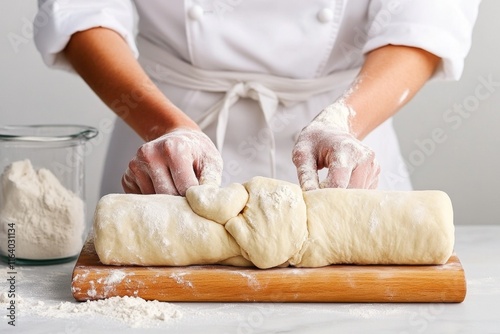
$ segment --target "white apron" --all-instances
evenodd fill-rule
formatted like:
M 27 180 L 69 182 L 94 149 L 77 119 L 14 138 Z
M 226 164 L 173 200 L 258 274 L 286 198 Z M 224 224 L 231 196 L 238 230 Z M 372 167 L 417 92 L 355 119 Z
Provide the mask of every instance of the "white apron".
M 185 1 L 185 6 L 174 7 L 159 3 L 144 8 L 137 4 L 142 23 L 137 43 L 140 54 L 139 60 L 152 79 L 170 100 L 193 119 L 199 121 L 204 131 L 221 150 L 224 163 L 222 184 L 246 181 L 257 175 L 272 177 L 297 183 L 297 173 L 290 156 L 298 134 L 322 109 L 336 100 L 352 82 L 362 63 L 362 57 L 346 57 L 336 39 L 342 35 L 340 16 L 364 15 L 362 11 L 344 12 L 353 9 L 340 1 L 274 1 L 264 14 L 252 16 L 252 11 L 262 10 L 258 2 L 242 1 L 230 12 L 218 13 L 207 8 L 207 1 Z M 364 142 L 374 150 L 381 167 L 379 189 L 410 190 L 411 186 L 392 125 L 389 119 L 365 138 Z M 118 120 L 110 143 L 103 179 L 102 193 L 122 192 L 120 179 L 130 160 L 143 142 L 123 121 Z M 156 36 L 151 27 L 159 19 L 173 22 L 170 29 L 160 30 L 166 36 Z M 262 23 L 252 24 L 252 18 L 259 17 Z M 233 32 L 237 28 L 245 30 L 238 35 Z
M 141 43 L 138 51 L 134 31 L 134 12 L 131 0 L 39 0 L 39 10 L 35 19 L 34 39 L 45 63 L 51 67 L 74 71 L 62 52 L 74 32 L 99 26 L 114 30 L 123 37 L 135 55 L 141 54 L 140 61 L 145 66 L 150 66 L 149 73 L 168 98 L 194 119 L 205 119 L 206 133 L 216 142 L 218 136 L 225 164 L 223 182 L 243 182 L 256 175 L 271 176 L 271 159 L 274 155 L 277 178 L 297 182 L 296 172 L 291 160 L 291 153 L 297 134 L 315 115 L 341 95 L 347 84 L 337 78 L 323 91 L 304 89 L 296 99 L 287 99 L 285 89 L 289 79 L 315 80 L 359 69 L 367 52 L 389 44 L 417 47 L 428 51 L 443 59 L 433 78 L 457 80 L 461 75 L 465 58 L 471 46 L 472 29 L 476 19 L 480 0 L 271 0 L 134 0 L 139 19 L 138 30 Z M 374 150 L 382 169 L 379 188 L 406 190 L 412 188 L 390 119 L 365 138 L 364 142 Z M 103 179 L 102 193 L 121 192 L 120 178 L 142 142 L 120 119 L 112 136 Z M 220 85 L 211 85 L 207 91 L 199 87 L 207 78 L 184 85 L 189 76 L 176 81 L 157 72 L 169 55 L 207 72 L 243 73 L 241 86 L 229 85 L 226 77 Z M 282 84 L 267 88 L 268 82 L 248 81 L 249 73 L 275 77 Z M 216 120 L 223 120 L 217 131 L 217 124 L 202 116 L 217 104 L 226 107 L 212 114 Z M 275 109 L 276 101 L 265 96 L 278 96 L 280 103 Z

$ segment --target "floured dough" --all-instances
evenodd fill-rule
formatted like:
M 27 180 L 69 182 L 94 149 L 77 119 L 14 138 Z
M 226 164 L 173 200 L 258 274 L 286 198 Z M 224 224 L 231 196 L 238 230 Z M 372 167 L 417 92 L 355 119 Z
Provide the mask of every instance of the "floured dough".
M 185 198 L 167 195 L 107 195 L 99 201 L 94 217 L 95 247 L 101 262 L 105 264 L 174 266 L 216 263 L 241 266 L 254 265 L 260 268 L 269 268 L 282 265 L 291 265 L 299 267 L 316 267 L 334 264 L 441 264 L 446 262 L 453 250 L 454 238 L 453 213 L 450 198 L 442 191 L 409 191 L 405 192 L 350 189 L 321 189 L 303 193 L 297 185 L 282 181 L 260 177 L 256 177 L 243 185 L 235 184 L 220 189 L 211 185 L 190 187 Z
M 117 195 L 112 194 L 104 197 L 99 201 L 94 218 L 95 247 L 101 261 L 106 264 L 163 265 L 181 266 L 192 264 L 209 264 L 240 256 L 240 247 L 221 225 L 200 216 L 192 211 L 185 198 L 176 196 L 158 195 Z
M 238 215 L 245 206 L 247 204 L 249 195 L 242 184 L 234 183 L 225 188 L 220 188 L 214 185 L 201 185 L 189 188 L 186 193 L 186 198 L 193 211 L 206 218 L 217 222 L 224 225 L 228 220 Z
M 228 222 L 225 227 L 234 238 L 241 248 L 242 255 L 260 268 L 268 268 L 278 266 L 290 260 L 294 262 L 295 258 L 291 259 L 293 255 L 298 254 L 307 238 L 306 213 L 306 207 L 302 197 L 302 191 L 298 185 L 271 179 L 261 178 L 254 178 L 249 182 L 245 183 L 245 187 L 249 194 L 249 199 L 242 213 Z
M 372 264 L 410 264 L 445 263 L 453 251 L 454 237 L 453 219 L 450 198 L 442 191 L 414 191 L 410 192 L 336 189 L 323 189 L 303 193 L 308 211 L 308 224 L 309 238 L 303 249 L 304 253 L 298 266 L 307 267 L 317 267 L 337 263 Z

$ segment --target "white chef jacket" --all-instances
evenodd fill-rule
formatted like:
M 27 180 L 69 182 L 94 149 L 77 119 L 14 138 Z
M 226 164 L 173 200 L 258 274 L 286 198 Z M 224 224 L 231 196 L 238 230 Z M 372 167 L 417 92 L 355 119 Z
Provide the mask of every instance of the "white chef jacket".
M 274 148 L 276 178 L 297 183 L 296 171 L 291 159 L 291 152 L 299 131 L 310 122 L 318 112 L 341 96 L 360 68 L 367 52 L 388 44 L 418 47 L 439 56 L 442 60 L 433 78 L 457 80 L 461 75 L 465 58 L 470 48 L 472 29 L 477 16 L 479 0 L 359 0 L 355 1 L 329 0 L 248 0 L 134 0 L 139 20 L 135 31 L 133 3 L 127 0 L 39 0 L 39 11 L 35 20 L 35 43 L 46 65 L 72 71 L 62 52 L 73 33 L 99 26 L 114 30 L 123 37 L 157 85 L 173 103 L 195 120 L 203 119 L 206 111 L 219 103 L 232 99 L 224 117 L 218 117 L 217 112 L 204 130 L 215 142 L 219 133 L 224 130 L 222 155 L 224 162 L 223 183 L 243 182 L 256 175 L 271 176 L 269 149 Z M 374 151 L 381 166 L 379 189 L 410 190 L 411 184 L 390 118 L 363 139 Z M 121 192 L 120 179 L 130 160 L 143 142 L 123 121 L 117 120 L 110 144 L 103 180 L 102 193 Z M 295 81 L 327 79 L 327 89 L 299 101 L 277 98 L 279 102 L 270 114 L 262 111 L 265 94 L 275 94 L 254 76 L 284 82 L 282 96 Z M 241 78 L 238 82 L 244 91 L 229 97 L 225 93 L 235 87 L 222 85 L 220 89 L 204 89 L 206 83 L 198 82 L 187 86 L 171 77 L 165 69 L 177 70 L 168 60 L 173 58 L 194 71 L 201 70 L 209 77 L 236 72 Z M 259 94 L 254 91 L 246 91 L 253 83 L 263 87 Z M 222 118 L 226 118 L 223 127 L 218 127 Z

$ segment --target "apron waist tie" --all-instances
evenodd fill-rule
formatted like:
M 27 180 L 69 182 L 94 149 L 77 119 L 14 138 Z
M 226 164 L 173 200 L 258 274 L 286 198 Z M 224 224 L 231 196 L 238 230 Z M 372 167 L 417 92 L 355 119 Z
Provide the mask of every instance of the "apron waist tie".
M 216 146 L 221 153 L 222 151 L 231 107 L 241 98 L 250 98 L 258 102 L 270 134 L 270 144 L 269 151 L 271 166 L 271 177 L 276 178 L 275 141 L 271 125 L 271 121 L 275 115 L 280 104 L 286 106 L 305 101 L 315 95 L 328 92 L 350 84 L 359 72 L 359 68 L 347 70 L 322 77 L 310 79 L 294 79 L 257 73 L 224 71 L 211 71 L 198 68 L 172 55 L 162 48 L 155 45 L 139 35 L 137 41 L 138 46 L 141 53 L 141 62 L 149 76 L 153 79 L 183 88 L 218 93 L 225 93 L 224 97 L 204 113 L 199 119 L 195 120 L 202 130 L 216 121 Z

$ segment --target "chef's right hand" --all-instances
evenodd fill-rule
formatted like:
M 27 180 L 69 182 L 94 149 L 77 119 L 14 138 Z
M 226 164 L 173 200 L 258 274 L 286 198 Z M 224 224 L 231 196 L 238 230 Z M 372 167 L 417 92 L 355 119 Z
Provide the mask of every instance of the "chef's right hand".
M 186 191 L 189 187 L 200 184 L 211 184 L 220 185 L 223 165 L 221 155 L 209 137 L 200 131 L 189 129 L 177 129 L 147 143 L 140 147 L 136 155 L 130 162 L 127 170 L 122 179 L 122 185 L 125 193 L 148 194 L 165 194 L 185 196 Z

